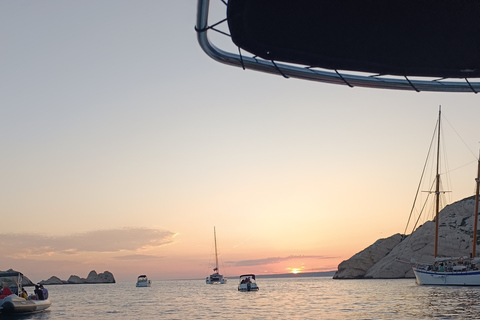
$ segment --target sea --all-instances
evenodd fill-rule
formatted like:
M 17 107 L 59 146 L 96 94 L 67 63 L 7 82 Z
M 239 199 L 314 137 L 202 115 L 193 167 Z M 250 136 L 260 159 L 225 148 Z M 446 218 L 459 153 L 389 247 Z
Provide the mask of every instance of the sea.
M 137 288 L 134 281 L 111 284 L 55 285 L 47 286 L 52 304 L 48 311 L 39 313 L 19 316 L 0 316 L 1 319 L 39 319 L 46 320 L 113 319 L 117 320 L 136 319 L 258 319 L 343 319 L 480 319 L 480 287 L 451 287 L 417 286 L 414 279 L 380 280 L 335 280 L 329 277 L 267 278 L 257 277 L 257 283 L 260 289 L 256 292 L 238 292 L 236 279 L 230 279 L 226 285 L 208 285 L 202 280 L 152 281 L 151 287 Z

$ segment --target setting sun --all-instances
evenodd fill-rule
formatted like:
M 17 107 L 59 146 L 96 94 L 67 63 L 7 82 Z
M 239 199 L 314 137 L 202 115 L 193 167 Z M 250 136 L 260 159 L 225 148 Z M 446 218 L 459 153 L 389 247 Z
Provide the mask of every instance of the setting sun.
M 293 274 L 297 274 L 301 272 L 301 268 L 288 268 L 286 269 L 290 271 L 289 272 Z

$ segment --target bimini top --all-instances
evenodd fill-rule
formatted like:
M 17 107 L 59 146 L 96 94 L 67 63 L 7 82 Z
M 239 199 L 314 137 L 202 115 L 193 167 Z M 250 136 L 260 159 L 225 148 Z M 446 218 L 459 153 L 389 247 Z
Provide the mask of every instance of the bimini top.
M 199 45 L 206 54 L 216 61 L 229 65 L 281 76 L 325 83 L 385 89 L 446 92 L 480 92 L 480 0 L 198 0 L 196 29 Z M 229 38 L 235 47 L 226 51 L 215 46 L 208 37 L 210 30 Z M 209 22 L 210 1 L 225 6 L 227 10 L 211 10 L 217 15 L 213 22 Z M 225 12 L 225 18 L 218 16 L 220 12 Z
M 0 278 L 5 277 L 15 277 L 22 276 L 24 275 L 20 272 L 14 271 L 6 271 L 4 272 L 0 272 Z
M 471 78 L 480 76 L 480 1 L 476 0 L 325 0 L 228 0 L 227 13 L 228 26 L 234 43 L 239 47 L 266 60 L 272 60 L 336 70 L 346 70 L 391 75 L 448 78 Z

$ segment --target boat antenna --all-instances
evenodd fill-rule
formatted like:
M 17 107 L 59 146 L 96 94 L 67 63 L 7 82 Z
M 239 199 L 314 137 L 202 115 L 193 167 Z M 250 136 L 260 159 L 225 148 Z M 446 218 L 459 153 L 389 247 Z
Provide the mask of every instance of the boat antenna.
M 439 163 L 440 143 L 441 121 L 441 106 L 439 106 L 438 127 L 437 149 L 436 170 L 436 177 L 435 200 L 435 234 L 434 255 L 435 259 L 437 257 L 438 247 L 438 241 L 439 219 L 439 210 L 440 186 Z
M 472 259 L 475 258 L 476 254 L 477 234 L 478 215 L 479 203 L 480 180 L 480 153 L 479 151 L 478 165 L 477 174 L 477 178 L 475 179 L 476 183 L 475 207 L 474 218 L 473 243 L 472 258 Z

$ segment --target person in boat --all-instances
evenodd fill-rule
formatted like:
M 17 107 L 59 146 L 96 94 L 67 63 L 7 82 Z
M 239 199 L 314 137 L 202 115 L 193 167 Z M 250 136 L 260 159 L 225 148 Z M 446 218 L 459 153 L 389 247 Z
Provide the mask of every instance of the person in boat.
M 35 285 L 35 289 L 34 291 L 36 298 L 36 300 L 44 300 L 44 296 L 43 292 L 39 287 L 39 285 Z
M 45 288 L 44 287 L 41 283 L 39 287 L 43 292 L 43 295 L 45 300 L 48 299 L 48 290 Z
M 28 294 L 24 288 L 22 288 L 22 292 L 18 295 L 21 297 L 25 299 L 28 299 Z

